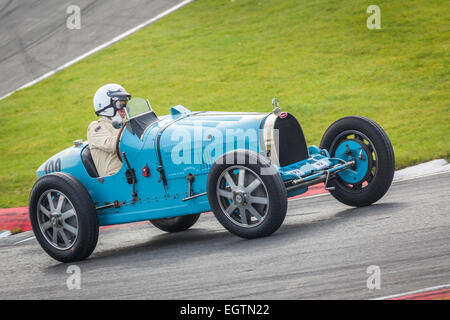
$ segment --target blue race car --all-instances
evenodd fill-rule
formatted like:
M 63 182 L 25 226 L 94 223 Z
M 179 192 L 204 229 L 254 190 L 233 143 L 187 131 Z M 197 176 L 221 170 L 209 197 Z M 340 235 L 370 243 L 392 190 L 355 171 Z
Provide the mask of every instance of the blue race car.
M 89 145 L 81 140 L 74 141 L 74 145 L 56 154 L 39 167 L 37 174 L 38 179 L 32 189 L 29 202 L 29 214 L 34 233 L 42 248 L 53 258 L 62 262 L 82 260 L 89 256 L 96 247 L 100 226 L 119 224 L 148 220 L 159 229 L 168 232 L 184 231 L 195 224 L 201 213 L 212 211 L 221 224 L 232 233 L 243 238 L 254 238 L 268 236 L 277 230 L 285 218 L 288 198 L 306 192 L 309 186 L 324 182 L 327 190 L 339 201 L 351 206 L 367 206 L 377 201 L 386 193 L 392 182 L 395 164 L 393 148 L 387 134 L 374 121 L 358 116 L 346 117 L 334 122 L 326 131 L 319 146 L 307 146 L 301 126 L 294 116 L 279 109 L 277 99 L 273 100 L 274 109 L 270 114 L 235 112 L 194 112 L 180 105 L 171 108 L 169 115 L 158 117 L 146 99 L 132 98 L 127 105 L 127 121 L 121 126 L 116 151 L 123 164 L 119 172 L 111 176 L 99 177 L 90 153 Z

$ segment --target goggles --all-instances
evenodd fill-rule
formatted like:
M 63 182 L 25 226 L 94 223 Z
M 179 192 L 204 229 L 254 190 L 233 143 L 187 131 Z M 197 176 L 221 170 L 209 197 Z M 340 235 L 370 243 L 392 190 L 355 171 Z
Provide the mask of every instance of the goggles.
M 114 101 L 114 98 L 113 100 L 113 104 L 115 109 L 117 110 L 121 110 L 127 107 L 127 106 L 129 99 L 127 98 L 128 99 L 123 99 L 119 100 L 119 99 Z

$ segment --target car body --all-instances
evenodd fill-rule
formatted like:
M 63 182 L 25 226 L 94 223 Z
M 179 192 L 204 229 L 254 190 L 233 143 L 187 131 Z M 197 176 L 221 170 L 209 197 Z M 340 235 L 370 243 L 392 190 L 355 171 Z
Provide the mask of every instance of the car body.
M 292 114 L 280 110 L 274 100 L 274 111 L 270 113 L 244 112 L 214 112 L 208 111 L 194 112 L 180 105 L 171 108 L 169 115 L 157 117 L 147 100 L 137 98 L 130 100 L 129 119 L 120 131 L 117 153 L 123 162 L 121 169 L 112 176 L 98 177 L 90 152 L 88 142 L 76 141 L 74 145 L 54 155 L 37 169 L 38 181 L 49 175 L 57 175 L 61 172 L 79 182 L 87 191 L 95 209 L 95 215 L 99 226 L 118 224 L 147 220 L 154 222 L 165 221 L 178 217 L 198 214 L 210 211 L 222 211 L 220 222 L 230 231 L 240 236 L 248 238 L 267 235 L 275 231 L 284 218 L 285 212 L 281 214 L 274 226 L 264 231 L 259 230 L 275 196 L 271 196 L 270 185 L 276 184 L 281 199 L 307 192 L 309 185 L 325 182 L 325 186 L 334 192 L 333 180 L 339 179 L 343 185 L 361 184 L 360 188 L 365 189 L 373 181 L 380 164 L 372 164 L 380 159 L 372 141 L 378 139 L 357 128 L 338 145 L 333 145 L 333 158 L 326 148 L 308 147 L 300 124 Z M 50 224 L 46 217 L 53 207 L 57 207 L 56 200 L 37 199 L 37 194 L 29 203 L 37 212 L 30 212 L 30 217 L 41 214 L 41 220 L 35 218 L 34 233 L 47 231 L 47 242 L 57 238 L 56 243 L 62 243 L 56 229 L 46 229 Z M 352 199 L 339 199 L 343 195 L 333 194 L 341 201 L 353 205 L 367 205 L 384 194 L 392 181 L 393 167 L 393 150 L 392 155 L 387 161 L 389 168 L 383 186 L 385 190 L 368 201 L 352 204 Z M 245 189 L 253 180 L 267 199 L 251 205 L 249 198 L 258 202 L 257 197 L 247 194 Z M 270 182 L 258 171 L 261 165 L 277 178 Z M 234 164 L 233 171 L 229 171 L 234 180 L 230 181 L 225 169 Z M 285 204 L 271 206 L 279 211 L 286 211 Z M 57 197 L 58 189 L 50 194 L 49 199 Z M 240 155 L 245 159 L 242 165 L 236 159 Z M 362 119 L 367 122 L 371 120 L 359 117 L 352 120 L 358 122 Z M 224 194 L 229 198 L 214 195 L 215 191 Z M 253 167 L 244 164 L 253 159 Z M 392 148 L 388 139 L 386 145 L 381 147 Z M 57 245 L 56 249 L 63 250 L 67 247 Z M 258 230 L 253 235 L 247 232 L 253 229 Z M 218 176 L 223 178 L 219 188 Z M 255 207 L 261 209 L 253 215 Z M 243 171 L 242 178 L 237 172 Z M 44 205 L 44 211 L 38 211 Z

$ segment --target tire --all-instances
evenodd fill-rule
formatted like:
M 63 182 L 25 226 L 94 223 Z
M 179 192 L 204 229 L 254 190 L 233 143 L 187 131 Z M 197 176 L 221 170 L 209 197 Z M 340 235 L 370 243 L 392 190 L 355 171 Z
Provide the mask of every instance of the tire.
M 244 150 L 234 150 L 219 158 L 212 166 L 208 175 L 207 184 L 208 199 L 213 212 L 220 223 L 230 232 L 240 237 L 250 239 L 268 236 L 275 232 L 282 224 L 286 215 L 287 207 L 287 195 L 285 186 L 278 172 L 270 163 L 268 159 L 257 155 L 254 151 Z
M 98 240 L 99 230 L 98 221 L 94 204 L 86 188 L 76 178 L 66 173 L 58 172 L 43 176 L 34 185 L 30 194 L 29 207 L 29 215 L 33 231 L 41 247 L 53 258 L 61 262 L 72 262 L 82 260 L 91 255 L 95 248 Z
M 359 143 L 364 151 L 364 157 L 367 156 L 367 171 L 363 173 L 363 178 L 355 183 L 346 181 L 341 172 L 334 179 L 330 180 L 328 185 L 335 188 L 329 192 L 339 201 L 350 206 L 359 207 L 368 206 L 382 198 L 389 188 L 393 179 L 395 167 L 395 158 L 392 145 L 386 133 L 378 124 L 371 120 L 360 116 L 350 116 L 338 120 L 331 125 L 326 131 L 322 138 L 320 147 L 329 151 L 331 157 L 334 157 L 337 150 L 344 143 Z M 355 155 L 353 158 L 357 163 L 361 160 Z
M 200 214 L 194 214 L 190 215 L 180 216 L 170 218 L 166 218 L 151 220 L 150 221 L 154 226 L 163 231 L 171 233 L 184 231 L 190 228 L 196 223 L 200 216 Z

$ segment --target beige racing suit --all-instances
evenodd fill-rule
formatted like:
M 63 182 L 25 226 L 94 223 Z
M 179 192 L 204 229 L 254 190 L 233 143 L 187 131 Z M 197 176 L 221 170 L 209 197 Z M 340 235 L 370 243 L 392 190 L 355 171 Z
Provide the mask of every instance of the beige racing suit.
M 116 153 L 116 145 L 119 129 L 115 129 L 112 125 L 112 120 L 102 117 L 97 121 L 95 121 L 90 124 L 87 131 L 87 137 L 92 157 L 98 173 L 100 177 L 109 176 L 118 172 L 122 165 L 122 163 L 119 159 Z

